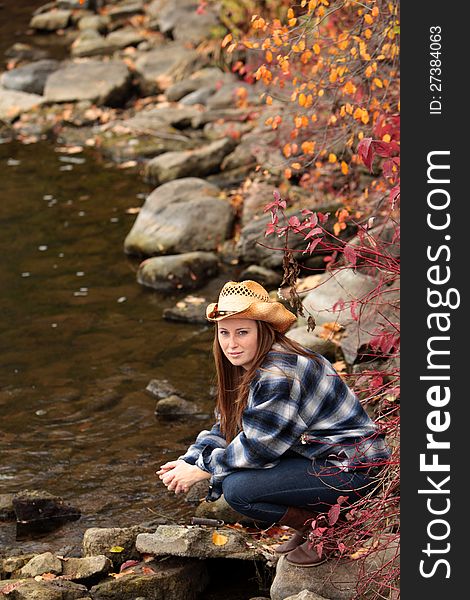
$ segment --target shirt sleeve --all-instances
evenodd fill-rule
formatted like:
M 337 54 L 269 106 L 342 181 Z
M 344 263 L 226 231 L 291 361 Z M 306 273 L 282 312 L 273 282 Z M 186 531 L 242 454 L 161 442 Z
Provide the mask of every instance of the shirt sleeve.
M 242 431 L 224 448 L 204 448 L 196 462 L 197 466 L 211 473 L 211 484 L 219 484 L 229 474 L 239 469 L 271 468 L 277 464 L 280 456 L 299 441 L 300 436 L 307 428 L 299 413 L 300 387 L 295 378 L 286 377 L 278 367 L 268 374 L 263 376 L 251 386 L 247 407 L 243 414 Z
M 227 443 L 221 431 L 219 421 L 217 421 L 210 430 L 204 430 L 199 433 L 194 444 L 189 447 L 185 454 L 179 457 L 177 457 L 192 465 L 196 464 L 200 456 L 203 451 L 211 452 L 217 448 L 221 449 L 226 447 Z M 202 465 L 198 464 L 199 467 L 207 471 L 207 469 Z

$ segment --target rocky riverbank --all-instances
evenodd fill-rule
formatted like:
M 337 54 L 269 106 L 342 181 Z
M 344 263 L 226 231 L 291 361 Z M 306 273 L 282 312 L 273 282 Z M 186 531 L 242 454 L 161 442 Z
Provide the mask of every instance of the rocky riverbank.
M 58 0 L 47 3 L 32 15 L 30 28 L 46 40 L 60 37 L 70 51 L 67 59 L 57 59 L 42 48 L 17 43 L 7 51 L 7 67 L 0 78 L 0 138 L 28 143 L 51 138 L 72 158 L 88 148 L 114 162 L 117 168 L 138 170 L 152 188 L 123 244 L 123 252 L 143 259 L 136 273 L 137 283 L 163 294 L 191 293 L 165 312 L 166 319 L 204 323 L 205 297 L 193 295 L 228 265 L 237 267 L 240 279 L 256 279 L 275 294 L 282 279 L 282 253 L 265 247 L 264 231 L 270 218 L 262 211 L 280 185 L 289 197 L 289 215 L 298 215 L 303 208 L 333 213 L 340 205 L 334 195 L 317 194 L 281 181 L 285 161 L 273 130 L 264 121 L 283 107 L 262 105 L 258 85 L 239 76 L 218 52 L 225 29 L 219 15 L 211 6 L 199 11 L 197 0 L 101 1 Z M 51 553 L 2 557 L 0 564 L 0 598 L 84 599 L 191 598 L 201 593 L 215 576 L 211 561 L 223 558 L 237 563 L 230 576 L 236 581 L 241 563 L 260 563 L 266 571 L 272 600 L 308 600 L 352 598 L 362 565 L 349 557 L 331 561 L 313 570 L 292 568 L 282 559 L 277 562 L 270 546 L 284 531 L 263 538 L 221 503 L 213 505 L 199 504 L 197 514 L 230 524 L 219 529 L 161 523 L 117 529 L 90 529 L 84 534 L 82 556 L 58 557 Z M 378 283 L 366 272 L 343 270 L 334 278 L 324 271 L 323 257 L 314 253 L 303 262 L 319 272 L 303 281 L 300 292 L 304 305 L 318 323 L 314 333 L 307 331 L 303 318 L 288 335 L 331 359 L 339 370 L 359 374 L 372 365 L 357 360 L 361 348 L 366 348 L 373 335 L 377 314 L 396 321 L 398 290 L 388 290 L 385 303 L 379 298 L 369 303 L 360 324 L 349 311 L 332 310 L 340 304 L 368 294 Z M 169 390 L 157 396 L 156 413 L 174 418 L 200 412 L 191 399 Z M 381 554 L 373 553 L 371 569 L 390 558 L 390 546 Z M 378 360 L 373 366 L 391 373 L 397 366 Z M 355 229 L 347 228 L 340 235 L 354 242 Z M 270 246 L 280 249 L 284 240 L 269 239 Z M 18 518 L 7 505 L 8 518 Z M 300 248 L 301 239 L 290 242 Z

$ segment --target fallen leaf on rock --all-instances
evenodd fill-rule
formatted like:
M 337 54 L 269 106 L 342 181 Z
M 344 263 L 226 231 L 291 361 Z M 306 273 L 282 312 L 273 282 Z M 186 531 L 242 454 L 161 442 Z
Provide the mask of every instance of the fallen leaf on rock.
M 109 549 L 109 552 L 116 553 L 120 553 L 124 551 L 125 549 L 124 547 L 118 546 L 114 546 Z
M 135 572 L 133 569 L 129 569 L 124 572 L 116 573 L 110 573 L 109 575 L 117 579 L 129 574 L 135 574 Z
M 361 547 L 355 552 L 350 555 L 350 557 L 352 560 L 356 560 L 360 558 L 366 554 L 370 551 L 368 548 Z
M 143 554 L 142 557 L 144 562 L 152 562 L 150 561 L 154 560 L 154 556 L 150 554 Z
M 128 560 L 123 563 L 120 568 L 120 572 L 122 572 L 127 569 L 131 567 L 135 566 L 139 564 L 139 561 L 133 560 Z
M 221 546 L 227 544 L 228 540 L 227 536 L 214 532 L 212 536 L 212 543 L 217 546 Z
M 17 588 L 25 582 L 22 581 L 18 581 L 18 582 L 7 584 L 7 585 L 3 587 L 2 588 L 0 583 L 0 593 L 6 595 Z
M 137 214 L 140 212 L 141 208 L 139 207 L 131 207 L 125 210 L 127 211 L 124 211 L 128 214 Z
M 133 160 L 131 160 L 119 164 L 118 167 L 120 169 L 125 169 L 134 167 L 137 165 L 137 161 Z
M 150 567 L 146 566 L 145 565 L 142 569 L 142 573 L 146 575 L 156 574 L 156 571 Z

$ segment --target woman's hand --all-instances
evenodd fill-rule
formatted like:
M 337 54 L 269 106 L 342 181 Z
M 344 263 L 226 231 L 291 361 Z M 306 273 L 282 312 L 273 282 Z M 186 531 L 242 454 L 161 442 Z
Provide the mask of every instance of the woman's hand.
M 210 478 L 210 473 L 205 472 L 195 465 L 191 465 L 182 460 L 178 460 L 176 461 L 171 461 L 162 465 L 156 473 L 169 491 L 173 491 L 177 494 L 188 491 L 195 483 Z

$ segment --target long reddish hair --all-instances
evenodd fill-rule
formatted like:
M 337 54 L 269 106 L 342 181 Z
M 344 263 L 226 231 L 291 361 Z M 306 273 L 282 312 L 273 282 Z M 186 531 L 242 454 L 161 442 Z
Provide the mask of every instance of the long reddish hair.
M 300 355 L 315 359 L 315 355 L 273 328 L 268 322 L 256 321 L 258 336 L 258 348 L 250 368 L 247 370 L 240 366 L 233 365 L 225 356 L 218 341 L 218 329 L 216 323 L 213 347 L 213 353 L 215 361 L 217 385 L 217 396 L 216 407 L 220 420 L 221 430 L 229 444 L 241 429 L 242 416 L 247 404 L 250 384 L 264 360 L 267 354 L 275 343 L 279 344 L 286 353 Z

